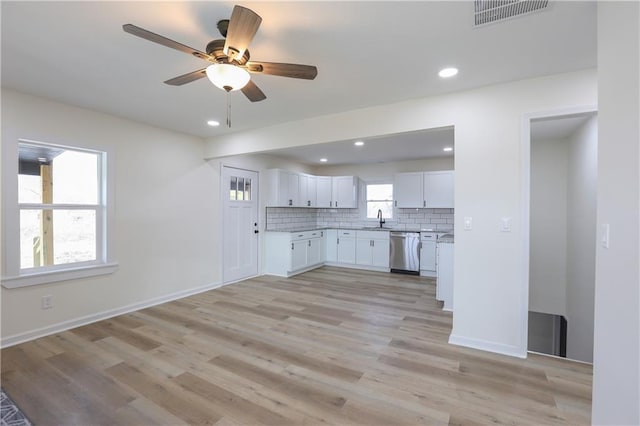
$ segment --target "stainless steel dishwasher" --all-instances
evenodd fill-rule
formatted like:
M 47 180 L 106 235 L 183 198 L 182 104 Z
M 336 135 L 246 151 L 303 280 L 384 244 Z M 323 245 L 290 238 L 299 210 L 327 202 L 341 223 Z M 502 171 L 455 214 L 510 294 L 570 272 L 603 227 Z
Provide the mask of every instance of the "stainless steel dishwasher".
M 420 271 L 420 263 L 419 259 L 420 247 L 420 234 L 417 232 L 390 232 L 390 268 L 391 272 L 419 275 Z

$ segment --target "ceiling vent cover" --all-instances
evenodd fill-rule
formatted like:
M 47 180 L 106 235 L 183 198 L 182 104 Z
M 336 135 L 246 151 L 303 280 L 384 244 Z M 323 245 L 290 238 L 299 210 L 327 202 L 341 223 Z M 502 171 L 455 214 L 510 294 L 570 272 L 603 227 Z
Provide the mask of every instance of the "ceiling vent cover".
M 475 9 L 474 16 L 476 26 L 487 24 L 544 9 L 548 6 L 548 0 L 474 0 Z

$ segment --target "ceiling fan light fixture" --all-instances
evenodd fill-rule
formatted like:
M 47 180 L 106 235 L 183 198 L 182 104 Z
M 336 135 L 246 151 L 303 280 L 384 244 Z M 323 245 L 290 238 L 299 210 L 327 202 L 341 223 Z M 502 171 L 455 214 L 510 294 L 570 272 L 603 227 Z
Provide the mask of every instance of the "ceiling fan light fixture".
M 217 87 L 228 92 L 242 89 L 250 81 L 250 74 L 244 69 L 234 65 L 221 63 L 222 64 L 212 64 L 206 68 L 206 74 L 209 80 Z

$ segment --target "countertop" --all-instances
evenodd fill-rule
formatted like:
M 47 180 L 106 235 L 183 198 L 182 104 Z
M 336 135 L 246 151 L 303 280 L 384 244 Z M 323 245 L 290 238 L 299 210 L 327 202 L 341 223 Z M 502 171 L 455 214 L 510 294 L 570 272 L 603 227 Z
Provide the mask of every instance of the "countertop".
M 376 227 L 308 227 L 306 228 L 302 228 L 282 230 L 267 230 L 264 232 L 278 232 L 287 233 L 302 232 L 318 230 L 326 230 L 330 229 L 343 230 L 378 231 L 410 232 L 432 232 L 445 233 L 453 238 L 452 230 L 447 231 L 445 230 L 435 230 L 431 228 L 425 228 L 418 230 L 409 230 L 397 228 L 383 227 L 384 228 Z

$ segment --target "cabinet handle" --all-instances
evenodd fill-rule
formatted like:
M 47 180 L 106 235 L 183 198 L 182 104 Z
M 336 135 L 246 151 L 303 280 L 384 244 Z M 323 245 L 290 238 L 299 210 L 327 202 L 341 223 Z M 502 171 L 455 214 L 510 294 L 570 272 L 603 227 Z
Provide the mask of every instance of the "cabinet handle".
M 426 200 L 423 200 L 423 207 L 426 207 Z
M 308 240 L 308 246 L 311 247 L 311 240 Z
M 395 200 L 394 203 L 395 207 L 397 207 L 397 200 Z
M 339 238 L 337 238 L 337 244 L 339 244 Z
M 310 199 L 309 201 L 308 199 L 307 206 L 309 206 L 310 208 L 311 204 Z
M 294 250 L 294 243 L 291 243 L 291 249 Z
M 370 247 L 374 246 L 373 245 L 373 240 L 370 240 Z
M 338 201 L 335 202 L 335 207 L 338 207 Z
M 330 207 L 333 207 L 333 203 L 334 202 L 330 201 Z
M 288 205 L 291 206 L 292 206 L 293 202 L 292 204 L 292 199 L 289 199 Z
M 325 236 L 324 235 L 323 231 L 321 231 L 321 237 Z

